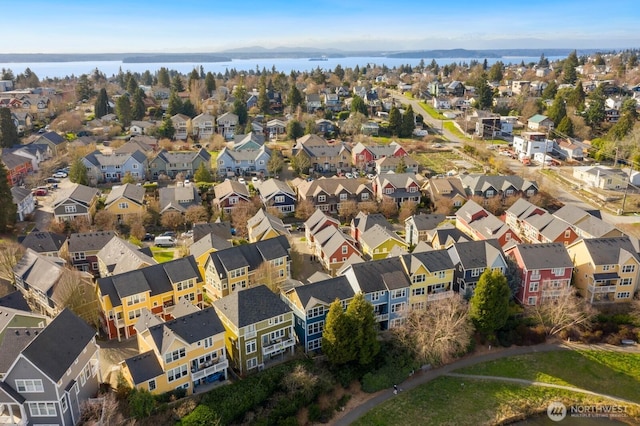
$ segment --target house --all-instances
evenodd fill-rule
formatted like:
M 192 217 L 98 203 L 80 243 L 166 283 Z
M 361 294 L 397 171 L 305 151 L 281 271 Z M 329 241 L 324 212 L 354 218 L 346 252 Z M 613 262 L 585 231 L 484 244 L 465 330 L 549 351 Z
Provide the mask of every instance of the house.
M 524 235 L 522 223 L 532 217 L 532 216 L 548 214 L 546 210 L 531 203 L 524 198 L 520 198 L 505 211 L 505 223 L 521 235 Z
M 386 218 L 385 216 L 379 213 L 368 213 L 361 211 L 350 221 L 350 235 L 358 242 L 363 233 L 370 229 L 375 225 L 379 225 L 385 228 L 392 230 L 392 226 Z
M 233 139 L 236 131 L 236 127 L 237 127 L 239 123 L 239 119 L 237 115 L 230 112 L 226 112 L 218 117 L 216 121 L 217 127 L 217 133 L 223 136 L 227 140 Z
M 404 202 L 412 202 L 417 205 L 420 201 L 421 196 L 420 187 L 416 177 L 415 173 L 386 173 L 376 175 L 372 184 L 372 188 L 379 202 L 388 197 L 392 199 L 399 205 Z M 386 160 L 394 157 L 381 159 Z
M 150 136 L 134 136 L 127 142 L 121 146 L 111 152 L 115 154 L 121 154 L 132 153 L 136 151 L 139 151 L 145 154 L 145 155 L 153 151 L 157 146 L 157 139 Z
M 236 134 L 234 137 L 233 150 L 237 151 L 248 150 L 257 150 L 261 148 L 265 143 L 265 139 L 264 135 L 252 131 L 252 132 L 245 134 Z
M 165 322 L 160 319 L 144 324 L 136 324 L 139 328 L 136 334 L 139 354 L 126 359 L 120 363 L 121 371 L 125 380 L 130 386 L 158 395 L 177 389 L 185 389 L 187 396 L 195 393 L 198 386 L 217 380 L 227 380 L 228 361 L 225 343 L 225 329 L 214 308 L 210 307 L 202 310 L 197 309 L 183 316 Z
M 460 177 L 457 176 L 453 177 L 434 177 L 429 179 L 424 183 L 423 188 L 424 192 L 428 195 L 433 206 L 438 206 L 443 203 L 450 203 L 453 208 L 459 208 L 467 200 L 467 195 Z
M 120 238 L 116 237 L 111 239 L 96 255 L 100 277 L 104 277 L 116 275 L 153 265 L 159 263 L 153 258 L 150 249 L 142 249 Z
M 342 106 L 339 97 L 340 96 L 336 93 L 325 93 L 324 95 L 324 99 L 325 109 L 336 112 L 341 110 Z
M 150 161 L 149 170 L 152 179 L 156 179 L 161 175 L 166 175 L 173 179 L 177 177 L 178 174 L 182 174 L 186 179 L 191 179 L 202 163 L 210 172 L 211 168 L 211 155 L 203 147 L 197 151 L 168 151 L 162 150 Z
M 141 151 L 137 150 L 131 153 L 105 155 L 97 150 L 82 158 L 83 165 L 86 167 L 88 176 L 94 183 L 115 182 L 120 182 L 127 172 L 137 181 L 146 179 L 146 173 L 148 165 L 148 160 L 146 155 Z
M 353 201 L 357 203 L 364 202 L 374 201 L 373 189 L 370 183 L 365 183 L 361 182 L 357 179 L 339 178 L 323 178 L 310 181 L 304 181 L 297 186 L 297 193 L 299 201 L 307 200 L 312 202 L 315 207 L 325 212 L 336 214 L 340 203 L 349 201 Z
M 453 288 L 454 278 L 454 265 L 446 249 L 429 251 L 409 254 L 401 256 L 402 263 L 405 272 L 409 277 L 411 283 L 409 297 L 409 308 L 412 310 L 425 310 L 430 302 L 449 298 L 454 296 Z
M 35 229 L 18 242 L 26 249 L 30 249 L 41 255 L 56 258 L 62 258 L 64 249 L 67 239 L 66 235 L 49 232 L 43 232 Z
M 199 223 L 193 224 L 192 228 L 193 234 L 193 241 L 194 243 L 212 233 L 218 237 L 224 240 L 229 240 L 233 238 L 233 234 L 230 222 L 228 221 L 221 221 L 219 217 L 215 222 L 209 223 Z
M 393 141 L 388 145 L 366 145 L 359 141 L 352 149 L 352 162 L 356 168 L 364 168 L 367 166 L 373 166 L 376 160 L 385 157 L 406 157 L 409 155 L 401 145 L 394 141 Z
M 386 227 L 376 224 L 361 235 L 359 240 L 363 254 L 374 260 L 386 258 L 395 247 L 399 247 L 405 250 L 408 250 L 408 244 L 403 240 L 392 230 Z
M 258 173 L 264 176 L 268 175 L 268 171 L 267 166 L 271 157 L 271 150 L 264 145 L 257 149 L 245 150 L 236 150 L 225 147 L 220 151 L 216 160 L 218 167 L 218 175 L 223 177 L 236 176 L 240 176 Z
M 97 254 L 111 239 L 116 238 L 116 234 L 112 231 L 98 231 L 100 232 L 78 233 L 73 233 L 69 235 L 66 245 L 63 249 L 71 261 L 71 266 L 81 271 L 88 272 L 95 276 L 99 276 L 99 267 L 97 258 Z
M 286 129 L 287 123 L 279 119 L 272 119 L 267 122 L 265 127 L 266 132 L 269 136 L 269 139 L 274 139 L 281 135 L 286 134 Z
M 189 246 L 189 252 L 195 259 L 200 273 L 202 277 L 205 277 L 205 273 L 204 266 L 208 258 L 210 253 L 219 250 L 223 250 L 234 246 L 230 240 L 231 236 L 230 231 L 227 238 L 222 237 L 213 231 L 199 237 L 196 241 L 196 233 L 194 230 L 194 243 Z
M 567 246 L 567 252 L 573 261 L 575 273 L 574 284 L 582 296 L 591 304 L 613 302 L 630 302 L 638 288 L 638 272 L 640 268 L 640 258 L 629 237 L 624 237 L 600 238 L 585 238 L 577 241 Z
M 446 91 L 449 95 L 450 96 L 456 97 L 460 97 L 464 96 L 466 92 L 466 88 L 464 84 L 462 82 L 455 80 L 457 81 L 453 81 L 446 86 Z
M 29 190 L 21 187 L 13 186 L 10 189 L 12 197 L 12 201 L 16 206 L 16 220 L 21 222 L 27 220 L 27 217 L 32 214 L 35 210 L 36 206 L 36 200 L 33 193 Z
M 143 135 L 148 134 L 149 130 L 156 127 L 156 123 L 148 121 L 143 121 L 133 120 L 129 128 L 129 133 L 132 135 Z
M 264 209 L 260 209 L 254 216 L 247 220 L 247 226 L 249 241 L 251 243 L 277 237 L 281 235 L 290 236 L 290 234 L 281 219 L 268 213 Z
M 340 224 L 339 220 L 327 215 L 321 209 L 317 208 L 313 214 L 307 219 L 304 224 L 305 234 L 305 238 L 309 247 L 313 246 L 315 243 L 315 234 L 323 230 L 324 228 L 329 227 L 340 228 Z
M 563 220 L 571 225 L 576 234 L 581 238 L 597 238 L 623 236 L 624 234 L 613 225 L 600 219 L 600 212 L 596 210 L 594 211 L 586 211 L 575 206 L 568 204 L 552 214 L 557 218 Z
M 625 171 L 616 168 L 604 166 L 580 166 L 573 168 L 573 177 L 581 181 L 587 186 L 597 188 L 603 190 L 624 190 L 627 186 L 629 182 L 629 176 Z
M 446 223 L 428 232 L 427 239 L 419 242 L 414 250 L 415 253 L 421 244 L 425 244 L 427 243 L 430 245 L 429 250 L 434 249 L 434 250 L 447 249 L 457 242 L 461 242 L 472 241 L 472 239 L 466 234 L 458 229 L 452 223 Z
M 545 133 L 537 132 L 522 132 L 520 136 L 514 136 L 513 141 L 513 149 L 520 158 L 526 158 L 533 159 L 536 153 L 550 153 L 554 152 L 554 141 L 547 139 Z
M 205 280 L 204 291 L 210 299 L 219 299 L 243 289 L 251 287 L 268 280 L 272 286 L 277 287 L 291 277 L 290 272 L 290 244 L 285 236 L 278 237 L 249 244 L 245 244 L 217 251 L 211 252 L 205 263 Z
M 293 147 L 292 152 L 295 157 L 304 155 L 308 158 L 312 169 L 319 172 L 334 172 L 340 170 L 344 170 L 351 167 L 351 154 L 350 147 L 343 142 L 331 144 L 323 138 L 314 134 L 308 134 L 298 139 L 295 146 Z
M 493 139 L 502 136 L 502 122 L 500 116 L 486 116 L 484 117 L 478 117 L 475 128 L 475 134 L 482 138 Z
M 281 298 L 291 309 L 295 318 L 294 327 L 298 342 L 307 353 L 321 350 L 322 340 L 322 335 L 327 314 L 331 304 L 338 299 L 345 310 L 355 295 L 354 291 L 346 277 L 340 276 L 334 278 L 330 278 L 302 286 L 296 286 L 281 294 Z
M 354 257 L 360 257 L 361 253 L 357 246 L 357 242 L 350 236 L 342 232 L 338 226 L 327 226 L 323 228 L 315 231 L 318 227 L 314 228 L 313 237 L 313 253 L 322 265 L 331 275 L 335 275 L 344 265 L 348 260 Z
M 450 104 L 449 99 L 441 97 L 433 97 L 432 99 L 433 107 L 436 109 L 441 109 L 439 110 L 446 109 L 451 109 L 451 105 Z
M 455 272 L 454 291 L 465 297 L 472 296 L 480 276 L 486 269 L 498 270 L 504 273 L 507 269 L 507 264 L 500 246 L 496 239 L 479 241 L 458 242 L 449 247 L 448 252 L 455 267 Z
M 7 171 L 7 180 L 10 186 L 15 186 L 23 183 L 26 176 L 33 172 L 33 167 L 31 159 L 14 153 L 5 149 L 0 155 L 0 161 L 5 167 Z
M 21 291 L 24 297 L 36 312 L 53 318 L 63 310 L 72 292 L 78 291 L 82 294 L 86 293 L 91 294 L 95 291 L 90 275 L 65 268 L 61 259 L 41 255 L 28 248 L 22 257 L 13 268 L 13 272 L 16 288 Z M 90 321 L 94 318 L 96 307 L 93 301 L 89 300 L 78 303 L 74 308 L 85 320 Z
M 456 212 L 456 227 L 468 235 L 475 240 L 485 240 L 496 239 L 499 243 L 501 247 L 506 247 L 516 243 L 522 242 L 520 238 L 515 230 L 472 200 L 470 200 Z
M 104 209 L 114 215 L 117 219 L 120 224 L 129 217 L 142 216 L 146 210 L 145 197 L 146 191 L 144 187 L 127 183 L 123 185 L 114 187 L 107 196 Z
M 213 203 L 214 208 L 224 211 L 227 214 L 232 212 L 233 208 L 240 203 L 246 202 L 250 202 L 250 195 L 246 185 L 234 180 L 225 180 L 225 181 L 215 186 L 214 191 L 215 196 Z
M 527 180 L 519 176 L 511 175 L 496 175 L 468 174 L 461 178 L 462 183 L 468 196 L 478 196 L 486 198 L 491 198 L 497 196 L 504 198 L 519 195 L 530 197 L 538 193 L 538 187 L 536 182 Z
M 527 126 L 530 130 L 537 131 L 549 131 L 553 130 L 554 126 L 554 122 L 546 116 L 541 114 L 537 114 L 527 119 Z
M 360 130 L 363 135 L 370 136 L 378 136 L 379 130 L 379 125 L 377 122 L 373 121 L 368 121 L 364 123 L 361 126 Z
M 262 202 L 265 207 L 273 207 L 278 209 L 283 214 L 290 214 L 295 212 L 296 195 L 286 182 L 276 179 L 271 178 L 256 185 Z
M 567 222 L 548 213 L 531 216 L 522 220 L 520 224 L 520 228 L 524 239 L 532 243 L 553 243 L 558 242 L 567 245 L 579 238 L 572 225 Z
M 441 223 L 445 221 L 446 216 L 442 214 L 415 214 L 404 220 L 405 232 L 405 242 L 410 246 L 416 245 L 420 241 L 426 241 L 428 238 L 429 231 L 437 228 Z
M 76 425 L 81 421 L 81 412 L 88 400 L 96 395 L 102 379 L 100 371 L 100 362 L 95 330 L 69 310 L 65 308 L 49 325 L 8 328 L 2 343 L 4 355 L 12 357 L 4 360 L 10 366 L 0 381 L 0 398 L 2 405 L 0 416 L 4 424 L 24 425 L 45 424 Z M 5 348 L 11 348 L 8 354 Z
M 316 132 L 322 134 L 329 134 L 335 132 L 336 128 L 335 124 L 331 121 L 326 119 L 319 119 L 314 123 L 316 123 L 315 128 Z
M 51 158 L 52 155 L 50 147 L 48 145 L 36 144 L 28 144 L 26 145 L 19 145 L 3 150 L 9 152 L 10 152 L 16 155 L 28 158 L 31 162 L 33 171 L 39 171 L 39 164 L 44 161 Z
M 105 277 L 97 279 L 100 320 L 102 330 L 109 339 L 127 339 L 136 334 L 135 324 L 145 309 L 167 320 L 172 319 L 174 307 L 179 299 L 183 298 L 196 305 L 201 305 L 203 301 L 203 281 L 196 264 L 193 255 L 163 263 L 149 266 L 115 275 Z
M 52 206 L 55 220 L 59 222 L 68 221 L 83 217 L 88 223 L 92 223 L 92 218 L 96 210 L 96 207 L 99 196 L 99 191 L 95 188 L 79 184 L 74 184 L 67 188 L 62 189 L 58 192 Z
M 55 132 L 49 131 L 37 137 L 32 143 L 37 144 L 42 144 L 46 145 L 51 149 L 52 155 L 56 156 L 63 153 L 66 149 L 67 144 L 67 140 L 62 136 Z
M 582 146 L 575 142 L 570 140 L 562 139 L 557 143 L 558 147 L 557 148 L 562 158 L 569 160 L 582 161 L 584 158 L 584 150 Z
M 417 161 L 408 156 L 404 157 L 395 157 L 383 157 L 375 161 L 375 170 L 378 175 L 385 174 L 391 172 L 396 173 L 400 170 L 403 173 L 417 173 L 419 165 Z
M 189 134 L 189 127 L 191 124 L 191 119 L 186 115 L 178 113 L 170 117 L 175 132 L 173 138 L 179 140 L 186 140 Z
M 321 99 L 319 94 L 315 93 L 316 94 L 306 94 L 305 97 L 305 102 L 308 114 L 309 113 L 315 113 L 318 109 L 322 108 L 322 104 Z
M 225 328 L 226 351 L 234 366 L 242 375 L 255 371 L 259 371 L 267 367 L 272 363 L 292 354 L 296 342 L 294 330 L 294 322 L 292 310 L 275 294 L 264 285 L 260 285 L 256 287 L 240 290 L 213 302 L 215 308 Z
M 212 137 L 215 133 L 215 117 L 210 114 L 206 113 L 201 113 L 195 117 L 191 120 L 193 136 L 199 139 L 204 139 Z
M 399 327 L 403 322 L 404 316 L 408 310 L 409 294 L 411 283 L 405 271 L 400 257 L 383 259 L 349 265 L 343 274 L 347 279 L 355 293 L 361 292 L 374 308 L 375 320 L 381 330 Z
M 573 272 L 573 264 L 563 243 L 549 243 L 547 244 L 519 244 L 505 250 L 505 255 L 514 259 L 521 273 L 522 280 L 516 296 L 519 303 L 530 306 L 536 305 L 545 300 L 558 298 L 570 289 L 570 285 Z
M 158 192 L 159 194 L 159 205 L 161 214 L 172 211 L 184 214 L 191 206 L 201 206 L 201 201 L 200 196 L 196 186 L 190 183 L 185 184 L 185 183 L 178 182 L 178 186 L 160 188 Z

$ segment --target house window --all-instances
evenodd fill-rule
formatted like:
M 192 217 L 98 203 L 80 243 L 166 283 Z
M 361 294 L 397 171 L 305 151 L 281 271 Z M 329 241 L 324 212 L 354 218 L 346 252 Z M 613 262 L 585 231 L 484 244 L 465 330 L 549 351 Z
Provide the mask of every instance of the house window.
M 536 305 L 537 301 L 537 297 L 533 296 L 529 297 L 528 296 L 527 303 L 529 305 Z
M 285 201 L 285 196 L 281 195 L 277 195 L 279 196 L 275 196 L 275 203 L 284 203 Z
M 394 298 L 401 298 L 406 297 L 406 289 L 396 289 L 398 290 L 393 290 L 391 293 L 391 297 Z
M 243 274 L 244 276 L 244 268 L 241 268 L 237 269 L 230 271 L 229 276 L 231 278 L 237 278 L 242 276 Z
M 258 164 L 260 165 L 264 165 L 265 164 L 264 160 L 259 160 Z
M 55 403 L 49 402 L 40 402 L 36 403 L 29 403 L 29 408 L 30 412 L 33 417 L 45 417 L 56 416 L 57 414 Z
M 132 167 L 134 169 L 138 169 L 138 164 L 133 164 Z
M 445 278 L 446 272 L 444 271 L 438 271 L 437 275 L 439 279 Z
M 318 339 L 310 340 L 307 345 L 308 352 L 309 351 L 317 350 L 321 348 L 321 343 L 322 339 L 320 338 Z
M 324 326 L 324 321 L 318 321 L 320 322 L 315 322 L 310 324 L 309 323 L 307 327 L 308 329 L 308 335 L 318 334 L 323 332 Z
M 318 202 L 326 202 L 326 195 L 318 195 Z
M 187 375 L 187 365 L 185 364 L 172 369 L 171 369 L 167 371 L 167 378 L 168 382 L 171 382 L 179 379 Z
M 347 196 L 349 196 L 345 193 L 341 193 L 339 196 L 340 201 L 344 201 L 347 200 Z
M 398 313 L 403 311 L 405 307 L 405 302 L 391 305 L 391 312 L 394 313 Z
M 623 265 L 621 273 L 631 273 L 635 271 L 635 265 Z
M 246 343 L 246 353 L 249 354 L 256 352 L 257 348 L 256 341 L 255 339 L 247 342 Z
M 514 194 L 514 190 L 510 189 L 509 189 L 505 191 L 506 196 L 508 196 L 508 197 L 513 195 Z
M 565 273 L 565 268 L 555 268 L 552 270 L 552 274 L 555 276 L 563 276 Z
M 537 292 L 539 289 L 539 282 L 531 282 L 529 285 L 529 292 Z
M 307 316 L 309 319 L 313 318 L 318 317 L 324 314 L 324 306 L 317 306 L 307 311 Z
M 224 161 L 222 160 L 220 160 L 219 163 L 219 165 L 224 165 Z
M 389 187 L 385 188 L 385 194 L 393 194 L 394 190 L 392 187 Z
M 371 301 L 375 301 L 379 300 L 380 296 L 379 292 L 372 292 L 370 297 L 371 299 Z
M 128 203 L 126 202 L 122 202 L 118 204 L 118 207 L 121 209 L 128 209 Z
M 213 338 L 211 337 L 207 337 L 209 338 L 204 339 L 204 343 L 203 344 L 204 348 L 208 348 L 213 346 Z
M 141 309 L 135 309 L 137 310 L 129 311 L 128 316 L 129 320 L 132 320 L 141 316 Z
M 76 206 L 74 205 L 66 205 L 65 208 L 65 213 L 76 213 Z
M 367 192 L 361 194 L 361 199 L 364 200 L 368 200 L 369 198 L 369 193 L 365 193 Z
M 229 199 L 229 203 L 230 205 L 234 205 L 238 203 L 238 197 L 230 197 Z
M 324 212 L 329 211 L 329 207 L 331 206 L 328 205 L 322 205 L 318 206 L 319 209 Z
M 348 247 L 346 246 L 342 246 L 342 254 L 347 254 L 348 252 Z
M 476 268 L 471 270 L 471 277 L 478 277 L 482 274 L 483 270 L 483 268 Z
M 615 265 L 603 265 L 602 270 L 604 271 L 608 271 L 615 268 Z
M 23 380 L 15 380 L 16 388 L 19 393 L 39 393 L 44 392 L 43 384 L 41 379 L 34 379 L 32 380 L 28 379 Z
M 633 280 L 632 278 L 624 278 L 620 280 L 619 285 L 623 286 L 630 285 L 632 284 Z
M 412 289 L 412 296 L 420 296 L 425 294 L 425 290 L 422 286 L 422 288 L 418 288 Z
M 616 294 L 616 298 L 621 299 L 631 298 L 630 297 L 631 292 L 619 292 Z
M 186 282 L 179 282 L 177 285 L 177 291 L 181 291 L 195 287 L 194 286 L 194 280 L 193 279 Z
M 564 238 L 569 239 L 571 235 L 571 231 L 568 229 L 566 230 L 565 230 L 564 234 Z
M 141 294 L 135 294 L 127 299 L 127 305 L 130 306 L 134 304 L 135 304 L 147 301 L 145 295 Z
M 184 348 L 180 348 L 180 349 L 173 351 L 169 353 L 165 354 L 165 363 L 170 363 L 180 359 L 186 356 L 186 349 Z
M 61 398 L 60 402 L 62 409 L 62 411 L 65 412 L 68 410 L 68 405 L 66 395 L 63 395 L 62 400 Z
M 257 367 L 258 363 L 257 358 L 255 357 L 247 360 L 247 370 L 250 370 Z
M 485 192 L 485 196 L 488 198 L 493 197 L 495 194 L 496 193 L 492 190 L 488 190 Z
M 425 302 L 418 302 L 420 303 L 415 303 L 411 304 L 411 309 L 414 310 L 424 310 L 426 305 L 425 306 Z
M 156 380 L 154 379 L 148 381 L 148 387 L 149 391 L 154 391 L 156 388 Z

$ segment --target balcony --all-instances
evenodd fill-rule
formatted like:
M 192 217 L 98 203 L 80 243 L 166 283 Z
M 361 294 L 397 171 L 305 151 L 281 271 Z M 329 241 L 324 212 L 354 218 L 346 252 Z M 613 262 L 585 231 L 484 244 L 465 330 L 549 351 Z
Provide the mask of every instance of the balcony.
M 427 300 L 428 302 L 440 300 L 452 297 L 455 293 L 451 290 L 447 290 L 449 291 L 444 291 L 432 293 L 427 295 Z
M 228 368 L 228 360 L 225 358 L 221 358 L 218 362 L 212 365 L 209 363 L 205 364 L 202 369 L 200 369 L 194 372 L 193 369 L 191 373 L 192 380 L 195 381 L 206 377 L 224 370 Z
M 617 286 L 616 285 L 612 285 L 600 286 L 589 285 L 588 287 L 588 291 L 594 294 L 608 293 L 612 293 L 616 291 Z
M 268 356 L 277 352 L 283 351 L 295 345 L 295 339 L 291 338 L 283 340 L 279 342 L 276 342 L 268 346 L 263 346 L 263 355 Z
M 389 314 L 380 314 L 375 316 L 375 321 L 378 322 L 388 321 L 389 319 Z

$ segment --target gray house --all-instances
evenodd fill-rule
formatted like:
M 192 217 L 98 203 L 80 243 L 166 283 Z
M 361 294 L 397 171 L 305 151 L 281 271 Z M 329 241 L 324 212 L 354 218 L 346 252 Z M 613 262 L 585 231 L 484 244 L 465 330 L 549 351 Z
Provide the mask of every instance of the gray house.
M 153 179 L 157 179 L 161 175 L 166 175 L 174 179 L 180 173 L 184 174 L 185 178 L 191 178 L 203 162 L 209 171 L 211 168 L 211 156 L 204 148 L 197 151 L 167 151 L 163 150 L 158 153 L 156 157 L 151 160 L 149 168 L 150 175 Z
M 83 163 L 87 169 L 88 176 L 97 183 L 108 182 L 120 182 L 127 172 L 137 181 L 146 179 L 146 173 L 148 161 L 146 155 L 142 152 L 138 150 L 130 153 L 105 155 L 96 150 L 86 156 L 82 159 Z
M 254 172 L 268 175 L 267 167 L 270 157 L 270 150 L 263 145 L 258 150 L 232 150 L 225 147 L 220 152 L 217 159 L 217 168 L 219 176 L 240 175 L 246 174 Z
M 10 356 L 13 360 L 10 367 L 0 383 L 0 419 L 7 420 L 3 424 L 29 425 L 38 424 L 74 425 L 79 423 L 82 404 L 97 393 L 100 381 L 99 356 L 95 330 L 66 308 L 47 327 L 9 327 L 2 340 L 3 356 Z
M 74 185 L 59 192 L 53 204 L 53 211 L 55 219 L 60 222 L 67 220 L 72 220 L 79 217 L 85 217 L 90 224 L 95 211 L 99 192 L 96 188 L 78 184 Z

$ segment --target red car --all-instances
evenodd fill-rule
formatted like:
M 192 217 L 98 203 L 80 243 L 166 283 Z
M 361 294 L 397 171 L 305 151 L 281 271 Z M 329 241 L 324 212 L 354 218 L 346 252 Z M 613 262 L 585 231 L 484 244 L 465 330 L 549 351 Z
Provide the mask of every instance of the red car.
M 39 196 L 45 196 L 48 194 L 48 190 L 45 188 L 37 188 L 33 190 L 34 195 Z

